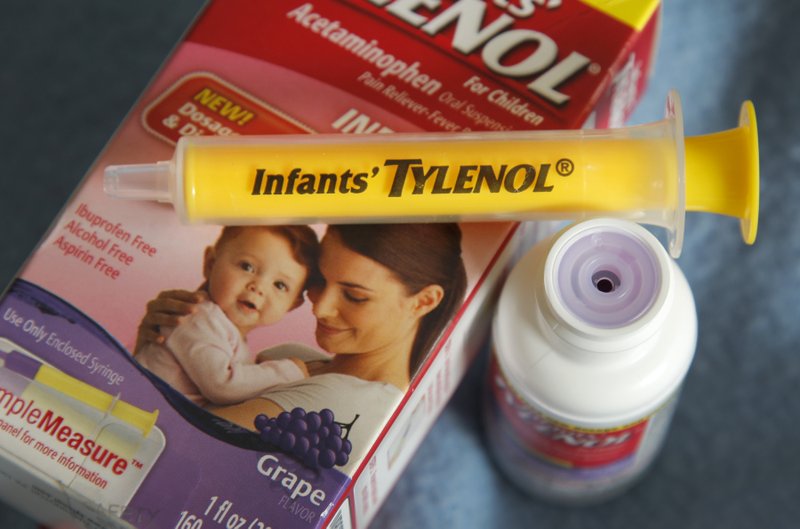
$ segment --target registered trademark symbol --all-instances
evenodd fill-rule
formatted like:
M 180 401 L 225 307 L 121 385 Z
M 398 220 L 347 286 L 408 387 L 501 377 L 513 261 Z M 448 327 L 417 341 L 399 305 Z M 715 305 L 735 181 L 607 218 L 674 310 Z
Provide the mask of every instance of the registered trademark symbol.
M 600 64 L 596 63 L 592 63 L 588 66 L 587 70 L 590 74 L 595 75 L 599 74 L 601 72 L 601 68 Z
M 562 158 L 556 162 L 555 167 L 559 175 L 564 176 L 568 176 L 573 173 L 574 169 L 574 164 L 572 160 L 566 158 Z

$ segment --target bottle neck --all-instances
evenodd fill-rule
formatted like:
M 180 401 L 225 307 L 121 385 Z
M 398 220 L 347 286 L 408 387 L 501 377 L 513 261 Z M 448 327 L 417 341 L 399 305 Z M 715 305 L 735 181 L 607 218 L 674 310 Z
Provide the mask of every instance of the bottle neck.
M 544 264 L 544 280 L 539 305 L 545 326 L 568 345 L 572 351 L 583 356 L 600 359 L 612 353 L 628 351 L 642 344 L 655 335 L 662 324 L 671 302 L 671 261 L 666 251 L 654 236 L 637 224 L 611 219 L 597 219 L 577 224 L 564 231 L 554 240 Z

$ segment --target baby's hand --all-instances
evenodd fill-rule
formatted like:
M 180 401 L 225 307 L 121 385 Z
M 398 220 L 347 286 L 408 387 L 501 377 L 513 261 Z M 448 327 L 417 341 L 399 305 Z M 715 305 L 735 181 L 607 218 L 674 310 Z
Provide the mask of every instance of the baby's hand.
M 301 343 L 293 342 L 289 342 L 267 348 L 257 353 L 255 362 L 260 363 L 264 361 L 291 358 L 298 358 L 305 362 L 320 361 L 327 361 L 332 359 L 333 355 Z
M 305 362 L 297 358 L 290 358 L 291 361 L 294 362 L 301 371 L 303 374 L 303 378 L 308 378 L 309 376 L 309 372 Z

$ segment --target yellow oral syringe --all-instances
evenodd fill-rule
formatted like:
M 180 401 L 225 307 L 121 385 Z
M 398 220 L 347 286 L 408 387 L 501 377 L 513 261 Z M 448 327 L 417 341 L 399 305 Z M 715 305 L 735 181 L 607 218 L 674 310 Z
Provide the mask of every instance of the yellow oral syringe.
M 684 138 L 679 97 L 670 93 L 665 120 L 646 125 L 606 130 L 443 133 L 405 133 L 374 135 L 284 135 L 252 137 L 182 137 L 172 161 L 106 167 L 103 189 L 113 197 L 171 202 L 186 223 L 234 224 L 347 223 L 501 220 L 581 219 L 593 216 L 611 216 L 666 227 L 672 256 L 681 254 L 685 211 L 701 211 L 739 217 L 744 241 L 751 245 L 756 237 L 759 199 L 758 141 L 754 108 L 749 101 L 742 105 L 738 128 L 707 135 Z

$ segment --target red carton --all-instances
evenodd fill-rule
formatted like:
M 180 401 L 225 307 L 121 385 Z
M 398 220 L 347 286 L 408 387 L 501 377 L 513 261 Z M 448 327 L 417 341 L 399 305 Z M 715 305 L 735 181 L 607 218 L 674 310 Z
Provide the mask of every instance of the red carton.
M 71 517 L 89 527 L 154 529 L 367 527 L 484 340 L 497 287 L 526 237 L 515 223 L 333 227 L 322 225 L 286 230 L 183 225 L 170 207 L 155 203 L 116 200 L 103 193 L 102 172 L 106 166 L 168 159 L 181 136 L 334 132 L 359 133 L 580 128 L 622 125 L 644 89 L 656 42 L 660 6 L 656 0 L 607 1 L 593 0 L 279 0 L 219 0 L 210 3 L 158 74 L 3 297 L 0 330 L 0 489 L 4 499 L 45 523 Z M 191 317 L 164 331 L 165 343 L 136 343 L 148 300 L 171 288 L 202 292 L 208 297 Z M 267 311 L 253 292 L 276 291 Z M 258 257 L 255 264 L 243 259 L 225 260 L 242 249 Z M 413 287 L 409 271 L 418 268 L 424 277 Z M 242 272 L 264 278 L 235 283 Z M 157 325 L 145 318 L 143 327 L 156 331 Z

